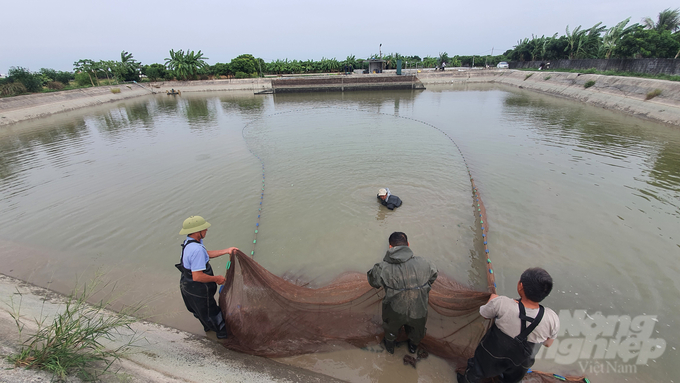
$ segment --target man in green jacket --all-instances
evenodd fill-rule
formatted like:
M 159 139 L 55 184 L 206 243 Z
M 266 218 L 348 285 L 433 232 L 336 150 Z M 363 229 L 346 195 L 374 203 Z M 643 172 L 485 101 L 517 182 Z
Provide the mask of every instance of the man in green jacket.
M 376 264 L 367 274 L 370 285 L 376 288 L 384 288 L 385 294 L 382 304 L 382 311 L 383 327 L 385 331 L 384 340 L 386 350 L 390 353 L 394 354 L 395 342 L 401 328 L 403 325 L 408 336 L 408 348 L 410 353 L 415 353 L 420 342 L 425 335 L 426 330 L 425 325 L 427 320 L 429 292 L 437 277 L 437 268 L 424 258 L 414 256 L 410 248 L 406 234 L 401 232 L 393 232 L 389 238 L 389 248 L 382 261 Z

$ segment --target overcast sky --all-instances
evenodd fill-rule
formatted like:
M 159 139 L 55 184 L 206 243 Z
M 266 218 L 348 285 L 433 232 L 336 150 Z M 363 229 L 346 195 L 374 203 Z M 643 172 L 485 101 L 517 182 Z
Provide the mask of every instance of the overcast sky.
M 404 55 L 435 56 L 444 51 L 450 55 L 499 54 L 515 46 L 518 40 L 536 35 L 565 34 L 565 26 L 589 28 L 600 21 L 609 28 L 630 16 L 633 24 L 648 16 L 656 20 L 659 11 L 678 5 L 666 0 L 574 0 L 460 1 L 456 0 L 416 1 L 357 1 L 291 0 L 287 1 L 145 0 L 100 1 L 96 0 L 23 0 L 2 2 L 0 28 L 0 73 L 6 73 L 11 66 L 21 66 L 37 72 L 42 67 L 71 71 L 73 62 L 81 59 L 120 60 L 121 50 L 127 51 L 144 64 L 163 63 L 170 49 L 201 50 L 209 63 L 226 62 L 243 53 L 249 53 L 268 62 L 277 59 L 319 60 L 323 57 L 341 60 L 352 54 L 361 59 L 377 53 L 382 43 L 382 54 L 397 53 Z

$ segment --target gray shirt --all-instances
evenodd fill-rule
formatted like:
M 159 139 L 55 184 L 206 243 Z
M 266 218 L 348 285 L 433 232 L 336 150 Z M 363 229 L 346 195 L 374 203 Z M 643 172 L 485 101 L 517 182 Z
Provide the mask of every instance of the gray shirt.
M 521 326 L 521 321 L 519 317 L 519 305 L 514 299 L 503 296 L 498 296 L 486 304 L 480 307 L 480 314 L 484 317 L 488 319 L 496 318 L 496 326 L 504 333 L 509 336 L 514 338 L 520 334 Z M 556 339 L 560 324 L 558 315 L 554 311 L 549 308 L 545 307 L 544 315 L 541 321 L 528 337 L 528 341 L 534 343 L 542 343 L 549 339 Z M 539 309 L 530 309 L 525 307 L 527 317 L 535 318 L 538 313 Z

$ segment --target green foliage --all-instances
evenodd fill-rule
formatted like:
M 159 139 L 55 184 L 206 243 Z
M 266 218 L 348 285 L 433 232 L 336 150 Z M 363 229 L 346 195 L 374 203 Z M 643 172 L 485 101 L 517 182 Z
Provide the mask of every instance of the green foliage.
M 643 23 L 646 28 L 655 30 L 658 32 L 667 31 L 672 32 L 677 31 L 680 27 L 680 9 L 676 8 L 674 11 L 668 8 L 659 13 L 658 18 L 656 23 L 649 17 L 643 18 Z
M 111 89 L 111 93 L 116 94 L 120 93 L 121 92 L 120 88 L 111 88 L 110 91 Z
M 28 92 L 26 88 L 22 83 L 18 82 L 7 82 L 0 86 L 0 96 L 14 96 L 26 93 Z
M 666 30 L 658 31 L 655 29 L 646 29 L 638 25 L 633 32 L 628 34 L 622 38 L 620 42 L 614 49 L 613 56 L 623 58 L 673 58 L 680 49 L 680 42 L 675 38 L 671 32 Z
M 581 29 L 580 25 L 571 31 L 568 25 L 563 36 L 541 37 L 532 35 L 531 39 L 527 38 L 521 39 L 513 48 L 504 53 L 507 59 L 513 61 L 604 58 L 670 58 L 680 56 L 680 33 L 671 33 L 680 29 L 680 8 L 673 10 L 669 8 L 659 13 L 658 22 L 648 18 L 644 19 L 644 25 L 636 24 L 628 25 L 630 17 L 609 28 L 598 23 L 587 29 Z
M 174 76 L 182 80 L 194 79 L 200 70 L 201 69 L 209 65 L 205 62 L 208 58 L 203 56 L 201 51 L 196 52 L 187 50 L 186 54 L 183 50 L 173 51 L 175 50 L 170 50 L 170 58 L 166 58 L 166 67 L 172 71 Z
M 144 74 L 150 81 L 154 82 L 160 79 L 165 79 L 168 73 L 166 67 L 162 64 L 155 63 L 150 65 L 146 65 L 141 68 L 142 74 Z
M 660 89 L 656 89 L 648 93 L 647 94 L 645 100 L 649 100 L 654 98 L 658 96 L 662 93 L 662 90 Z
M 42 80 L 42 76 L 38 73 L 31 73 L 28 69 L 21 67 L 11 67 L 8 72 L 8 77 L 14 82 L 18 82 L 24 85 L 24 86 L 28 92 L 39 92 L 42 88 L 43 84 Z
M 524 79 L 524 81 L 525 81 L 533 75 L 533 73 L 530 73 L 526 75 Z
M 239 77 L 239 73 L 240 71 L 242 74 L 240 76 L 243 76 L 243 73 L 249 74 L 247 77 L 252 77 L 249 75 L 258 72 L 258 62 L 253 55 L 249 54 L 243 54 L 231 60 L 229 65 L 232 72 L 236 74 L 236 78 L 243 78 L 245 77 Z
M 121 61 L 114 66 L 117 77 L 125 81 L 139 81 L 140 79 L 141 63 L 136 61 L 131 53 L 125 51 L 121 51 Z
M 246 78 L 250 78 L 252 77 L 251 74 L 250 74 L 244 72 L 240 72 L 240 71 L 235 73 L 235 78 L 240 79 Z
M 87 59 L 82 59 L 73 63 L 76 74 L 75 78 L 77 83 L 82 86 L 86 85 L 81 82 L 83 81 L 79 81 L 78 73 L 83 73 L 87 75 L 90 82 L 92 86 L 95 86 L 94 82 L 97 78 L 96 73 L 98 69 L 98 65 L 93 60 Z
M 214 75 L 219 76 L 228 76 L 233 74 L 235 72 L 232 72 L 230 65 L 227 63 L 217 63 L 212 67 L 212 71 Z
M 141 306 L 125 309 L 118 313 L 106 310 L 112 302 L 103 300 L 94 305 L 89 305 L 86 301 L 101 290 L 99 282 L 95 280 L 81 288 L 76 287 L 73 293 L 67 298 L 62 310 L 54 316 L 52 323 L 47 323 L 46 318 L 35 319 L 39 329 L 24 341 L 20 351 L 8 358 L 18 367 L 35 368 L 51 372 L 57 380 L 63 381 L 70 375 L 75 375 L 85 380 L 97 380 L 100 374 L 107 371 L 110 366 L 132 348 L 137 339 L 130 325 L 138 320 L 130 315 L 137 313 Z M 102 340 L 113 340 L 122 329 L 127 329 L 133 334 L 126 343 L 112 350 L 105 349 Z M 20 311 L 21 302 L 15 303 L 12 297 L 9 313 L 14 320 L 21 338 L 24 326 Z
M 592 85 L 595 85 L 596 81 L 592 80 L 590 80 L 586 82 L 585 81 L 584 88 L 588 89 L 587 88 L 594 86 Z
M 436 67 L 438 65 L 437 58 L 428 56 L 427 56 L 423 59 L 422 64 L 423 62 L 423 67 L 430 68 Z
M 75 76 L 75 80 L 77 85 L 82 87 L 90 85 L 92 80 L 91 81 L 90 75 L 89 77 L 87 73 L 80 72 L 82 73 L 77 73 Z
M 68 85 L 73 78 L 74 80 L 74 74 L 71 72 L 61 71 L 57 71 L 53 69 L 45 68 L 41 68 L 40 73 L 49 80 L 46 82 L 55 81 L 60 82 L 65 85 Z
M 551 78 L 550 74 L 549 76 L 547 76 L 543 79 L 546 81 L 551 79 Z

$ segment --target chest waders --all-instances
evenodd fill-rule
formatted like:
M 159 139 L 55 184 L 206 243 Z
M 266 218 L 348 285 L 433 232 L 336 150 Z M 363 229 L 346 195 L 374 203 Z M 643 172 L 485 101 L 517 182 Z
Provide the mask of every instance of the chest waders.
M 228 337 L 228 332 L 221 311 L 214 298 L 218 285 L 214 282 L 201 282 L 193 281 L 192 271 L 185 268 L 183 264 L 184 251 L 187 245 L 191 243 L 201 243 L 195 240 L 191 239 L 181 245 L 182 249 L 182 255 L 179 263 L 174 266 L 181 272 L 180 283 L 180 289 L 186 308 L 200 321 L 204 328 L 204 331 L 215 331 L 218 339 L 224 339 Z M 210 276 L 214 276 L 212 268 L 208 261 L 205 268 L 202 272 Z
M 519 317 L 521 321 L 521 333 L 516 337 L 511 337 L 501 331 L 494 323 L 482 339 L 476 350 L 473 358 L 469 359 L 465 375 L 458 375 L 458 382 L 475 383 L 483 379 L 499 376 L 502 383 L 513 383 L 520 382 L 528 370 L 534 363 L 534 356 L 542 344 L 528 342 L 527 338 L 540 322 L 544 314 L 544 307 L 539 305 L 539 312 L 535 318 L 526 316 L 525 306 L 518 300 L 519 310 Z M 527 322 L 531 322 L 530 326 L 526 327 Z
M 418 318 L 414 318 L 404 314 L 396 312 L 392 307 L 390 303 L 383 300 L 382 307 L 382 315 L 385 345 L 387 350 L 394 349 L 396 340 L 403 326 L 409 342 L 409 347 L 416 348 L 424 337 L 426 333 L 427 311 L 425 312 L 425 316 Z M 397 292 L 402 292 L 414 290 L 420 290 L 429 287 L 429 282 L 423 285 L 411 288 L 406 288 L 398 289 L 384 284 L 384 290 L 390 289 Z M 426 296 L 426 301 L 430 296 Z M 427 308 L 427 301 L 425 305 Z

